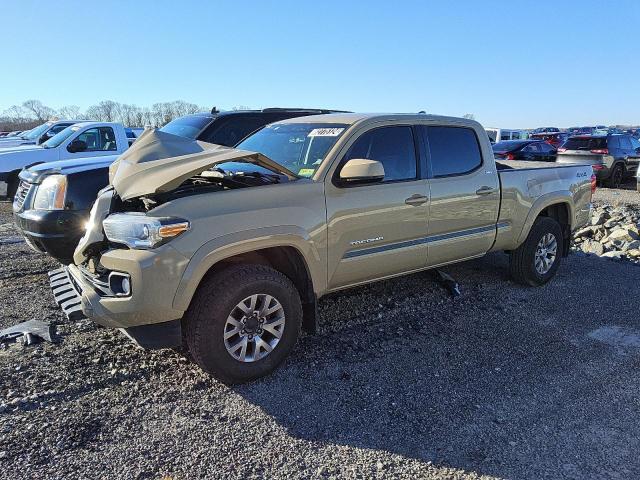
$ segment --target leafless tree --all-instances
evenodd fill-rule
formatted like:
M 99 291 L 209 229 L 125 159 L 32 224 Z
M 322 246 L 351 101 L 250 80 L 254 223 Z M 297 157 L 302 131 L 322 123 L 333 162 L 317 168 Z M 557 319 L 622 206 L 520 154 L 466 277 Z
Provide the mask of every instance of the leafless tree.
M 41 122 L 45 122 L 55 115 L 55 111 L 51 108 L 44 105 L 40 100 L 26 100 L 28 101 L 23 102 L 22 107 L 31 114 L 35 117 L 35 119 Z
M 61 119 L 80 120 L 85 119 L 85 115 L 81 112 L 79 107 L 75 105 L 68 105 L 70 106 L 65 106 L 59 109 L 58 113 Z
M 131 104 L 124 104 L 110 100 L 101 101 L 91 106 L 84 112 L 76 105 L 64 106 L 56 110 L 43 104 L 38 100 L 29 100 L 20 105 L 15 105 L 0 113 L 0 131 L 11 130 L 17 130 L 31 128 L 55 116 L 66 119 L 106 121 L 118 121 L 128 126 L 137 127 L 153 126 L 160 127 L 177 117 L 203 111 L 209 111 L 209 108 L 200 107 L 196 104 L 179 100 L 155 103 L 150 107 L 141 107 Z

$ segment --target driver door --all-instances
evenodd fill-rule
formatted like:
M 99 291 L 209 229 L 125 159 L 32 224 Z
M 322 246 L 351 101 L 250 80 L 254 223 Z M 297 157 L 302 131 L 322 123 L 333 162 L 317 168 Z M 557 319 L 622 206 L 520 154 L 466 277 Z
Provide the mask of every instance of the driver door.
M 328 234 L 328 289 L 336 289 L 423 268 L 426 262 L 426 245 L 423 240 L 426 235 L 429 210 L 429 196 L 427 180 L 422 178 L 416 145 L 414 128 L 406 125 L 391 125 L 372 129 L 363 133 L 352 143 L 333 176 L 326 181 L 326 199 Z M 367 159 L 381 162 L 385 170 L 384 180 L 368 184 L 344 185 L 338 180 L 341 167 L 349 159 Z

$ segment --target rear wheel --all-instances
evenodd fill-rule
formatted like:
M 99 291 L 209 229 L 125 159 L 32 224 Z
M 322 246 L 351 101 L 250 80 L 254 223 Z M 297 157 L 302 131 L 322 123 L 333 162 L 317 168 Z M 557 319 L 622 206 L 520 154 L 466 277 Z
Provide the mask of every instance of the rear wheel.
M 199 288 L 185 317 L 187 345 L 191 356 L 202 369 L 226 383 L 235 384 L 253 380 L 271 373 L 293 349 L 299 335 L 302 321 L 302 309 L 299 295 L 293 283 L 283 274 L 269 267 L 261 265 L 239 265 L 230 267 L 212 276 Z
M 608 181 L 608 186 L 611 188 L 619 188 L 622 183 L 624 176 L 624 166 L 620 164 L 616 164 L 613 169 L 610 177 Z
M 519 283 L 531 286 L 539 286 L 545 284 L 555 275 L 560 264 L 563 250 L 563 241 L 562 230 L 559 224 L 555 219 L 548 217 L 539 217 L 534 223 L 525 242 L 512 252 L 510 258 L 510 271 L 513 278 Z

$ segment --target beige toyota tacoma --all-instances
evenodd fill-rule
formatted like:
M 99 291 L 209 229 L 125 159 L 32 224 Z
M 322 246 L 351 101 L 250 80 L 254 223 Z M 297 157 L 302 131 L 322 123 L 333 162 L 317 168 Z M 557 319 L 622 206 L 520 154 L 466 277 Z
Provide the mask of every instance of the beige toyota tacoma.
M 270 373 L 294 347 L 301 328 L 314 331 L 317 300 L 325 294 L 358 285 L 479 257 L 491 251 L 508 251 L 513 279 L 529 286 L 543 285 L 555 275 L 562 257 L 567 255 L 571 232 L 588 221 L 594 180 L 591 166 L 524 163 L 496 164 L 488 137 L 479 123 L 463 119 L 423 115 L 332 114 L 292 119 L 271 124 L 230 148 L 194 141 L 150 129 L 111 167 L 110 186 L 99 193 L 85 233 L 74 254 L 74 264 L 50 275 L 55 298 L 68 314 L 82 312 L 99 324 L 120 329 L 146 349 L 186 345 L 192 357 L 205 370 L 229 384 L 248 381 Z

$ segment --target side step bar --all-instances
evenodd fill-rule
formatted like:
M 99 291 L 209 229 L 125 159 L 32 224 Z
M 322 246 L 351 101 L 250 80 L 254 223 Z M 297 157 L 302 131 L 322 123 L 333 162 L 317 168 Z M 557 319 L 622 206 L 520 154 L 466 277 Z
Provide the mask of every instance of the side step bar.
M 56 303 L 61 307 L 67 318 L 73 321 L 86 318 L 82 311 L 81 300 L 81 295 L 77 290 L 68 272 L 67 267 L 61 267 L 61 268 L 48 272 L 50 284 Z

